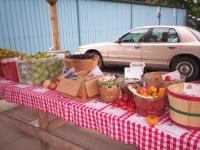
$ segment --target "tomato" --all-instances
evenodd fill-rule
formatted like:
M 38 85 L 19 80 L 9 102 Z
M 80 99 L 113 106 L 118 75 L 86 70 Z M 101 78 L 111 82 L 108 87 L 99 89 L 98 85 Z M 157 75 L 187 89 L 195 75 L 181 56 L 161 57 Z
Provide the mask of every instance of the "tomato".
M 121 107 L 123 108 L 122 109 L 126 110 L 127 108 L 127 106 L 125 105 Z
M 119 101 L 118 103 L 120 107 L 124 106 L 126 104 L 122 101 Z
M 134 112 L 134 109 L 132 107 L 128 106 L 127 108 L 128 112 Z
M 129 99 L 129 97 L 126 93 L 124 96 L 123 94 L 122 100 L 124 101 L 128 101 Z
M 118 99 L 119 101 L 122 100 L 123 100 L 123 96 L 121 94 Z
M 170 81 L 171 79 L 171 77 L 170 76 L 166 76 L 165 79 L 165 81 Z

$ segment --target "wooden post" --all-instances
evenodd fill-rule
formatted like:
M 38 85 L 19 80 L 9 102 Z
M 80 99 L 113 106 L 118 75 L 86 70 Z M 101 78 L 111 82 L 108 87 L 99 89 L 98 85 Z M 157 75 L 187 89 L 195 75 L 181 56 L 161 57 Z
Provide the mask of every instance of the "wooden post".
M 47 130 L 48 126 L 48 114 L 44 112 L 40 111 L 39 112 L 39 118 L 38 116 L 39 120 L 39 124 L 40 128 L 41 129 L 45 131 Z M 41 140 L 41 150 L 47 150 L 48 148 L 48 144 Z
M 59 35 L 58 26 L 58 20 L 57 13 L 56 2 L 58 1 L 54 0 L 48 0 L 48 1 L 50 5 L 51 21 L 52 29 L 53 37 L 54 47 L 56 50 L 60 49 Z

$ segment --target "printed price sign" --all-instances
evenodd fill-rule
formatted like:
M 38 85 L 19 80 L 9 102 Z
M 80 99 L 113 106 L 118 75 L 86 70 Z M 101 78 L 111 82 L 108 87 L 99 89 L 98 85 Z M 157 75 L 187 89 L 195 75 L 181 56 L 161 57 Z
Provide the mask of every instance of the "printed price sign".
M 107 106 L 108 104 L 94 100 L 87 102 L 83 105 L 89 106 L 87 107 L 93 108 L 99 110 Z
M 16 87 L 21 88 L 27 88 L 31 86 L 29 85 L 21 84 L 17 84 L 19 85 L 16 85 Z
M 146 123 L 146 118 L 142 116 L 140 116 L 139 114 L 135 114 L 126 119 L 129 120 L 130 120 L 130 121 L 135 123 L 144 125 L 148 125 L 147 121 Z
M 39 88 L 32 90 L 39 93 L 44 93 L 50 91 L 48 89 L 44 88 Z
M 156 126 L 157 129 L 161 130 L 171 136 L 175 138 L 180 138 L 181 136 L 182 135 L 186 133 L 187 131 L 188 133 L 188 130 L 175 125 L 176 124 L 174 124 L 170 122 L 167 122 Z
M 121 116 L 126 113 L 128 112 L 126 110 L 122 110 L 122 109 L 110 106 L 108 108 L 107 106 L 104 110 L 103 108 L 103 112 L 111 114 L 117 116 Z
M 4 84 L 9 83 L 13 82 L 12 81 L 4 80 L 0 80 L 0 83 Z

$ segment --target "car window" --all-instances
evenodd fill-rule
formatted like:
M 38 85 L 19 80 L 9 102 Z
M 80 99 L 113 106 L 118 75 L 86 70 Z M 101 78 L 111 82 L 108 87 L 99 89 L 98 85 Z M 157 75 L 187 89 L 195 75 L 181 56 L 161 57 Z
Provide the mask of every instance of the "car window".
M 171 28 L 169 31 L 168 35 L 167 42 L 171 43 L 175 43 L 179 42 L 179 40 L 177 32 L 175 31 L 176 30 Z
M 191 31 L 189 32 L 193 32 L 192 33 L 200 42 L 200 32 L 197 31 L 191 28 L 187 28 Z
M 151 33 L 149 37 L 149 42 L 167 42 L 168 38 L 168 36 L 169 28 L 154 28 Z
M 121 38 L 121 42 L 142 42 L 143 41 L 148 30 L 149 29 L 137 29 L 135 30 L 134 30 L 125 35 Z

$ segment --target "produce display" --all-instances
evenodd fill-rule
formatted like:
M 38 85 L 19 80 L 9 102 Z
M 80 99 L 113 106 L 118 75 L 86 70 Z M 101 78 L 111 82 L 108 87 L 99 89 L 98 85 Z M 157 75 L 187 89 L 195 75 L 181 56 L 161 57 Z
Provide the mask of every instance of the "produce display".
M 46 88 L 50 89 L 51 90 L 55 90 L 57 87 L 60 81 L 61 77 L 58 77 L 58 78 L 51 80 L 45 80 L 43 83 L 43 87 Z
M 63 73 L 64 64 L 62 59 L 43 53 L 38 53 L 38 54 L 30 56 L 26 55 L 22 55 L 20 59 L 20 60 L 17 61 L 17 64 L 18 74 L 20 82 L 33 85 L 38 85 L 42 84 L 45 80 L 49 79 L 53 79 L 57 77 L 61 74 Z
M 179 77 L 178 77 L 174 74 L 178 73 L 176 71 L 174 72 L 169 73 L 167 72 L 163 72 L 157 71 L 159 72 L 151 72 L 144 74 L 144 77 L 143 78 L 146 85 L 154 85 L 159 88 L 160 87 L 166 87 L 166 88 L 170 85 L 176 83 L 184 82 L 186 78 L 184 75 L 179 74 Z
M 116 76 L 115 75 L 111 76 L 105 76 L 99 79 L 99 88 L 101 99 L 105 101 L 110 102 L 117 100 L 119 96 L 121 88 L 121 84 L 122 82 L 121 78 L 118 77 L 120 76 Z
M 0 60 L 6 58 L 10 58 L 17 57 L 21 54 L 17 51 L 14 51 L 9 49 L 1 48 L 0 49 Z
M 140 87 L 136 89 L 138 94 L 143 95 L 141 96 L 150 97 L 148 98 L 152 97 L 158 99 L 156 98 L 161 98 L 166 96 L 167 95 L 167 91 L 166 88 L 162 87 L 158 88 L 156 86 L 152 85 L 148 85 L 147 87 Z
M 129 94 L 122 94 L 124 95 L 120 95 L 117 101 L 113 102 L 112 105 L 114 107 L 118 107 L 128 111 L 129 112 L 134 112 L 135 105 L 134 102 L 134 97 L 132 96 L 127 95 Z
M 150 125 L 155 126 L 157 123 L 158 125 L 159 120 L 157 116 L 153 115 L 148 115 L 146 118 L 146 122 Z

